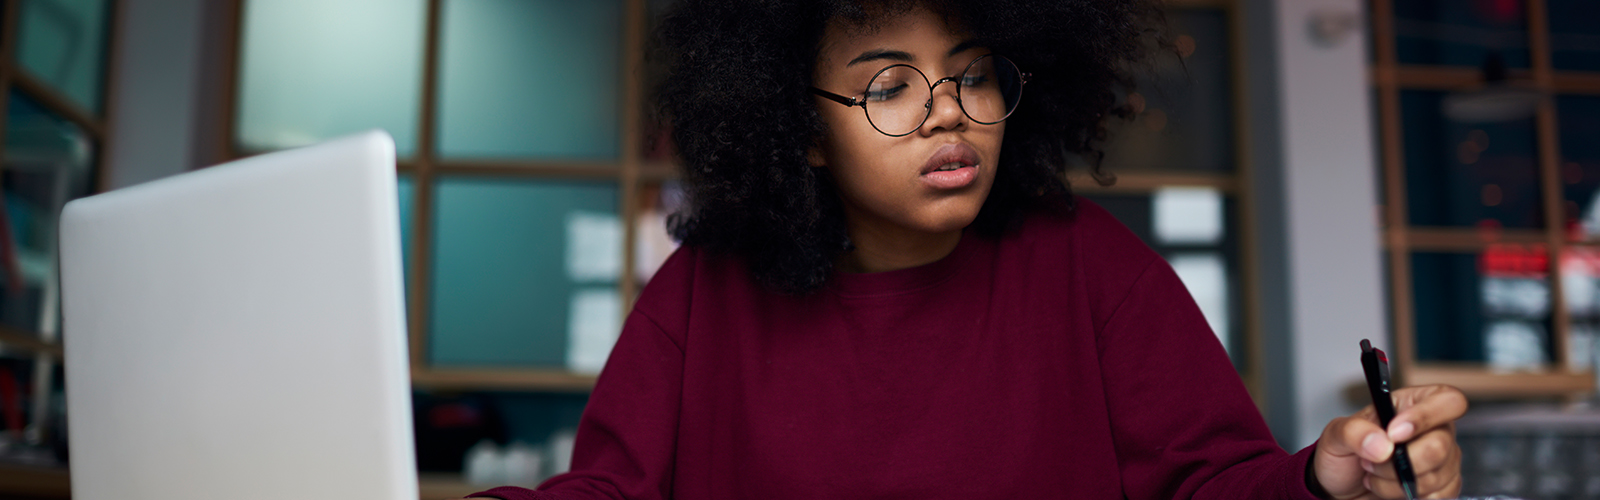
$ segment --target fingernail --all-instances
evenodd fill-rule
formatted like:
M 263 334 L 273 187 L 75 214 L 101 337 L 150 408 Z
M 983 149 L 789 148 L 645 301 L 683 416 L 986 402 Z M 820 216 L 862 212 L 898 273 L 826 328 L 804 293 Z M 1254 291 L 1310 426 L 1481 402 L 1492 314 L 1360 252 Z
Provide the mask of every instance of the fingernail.
M 1370 461 L 1365 459 L 1361 459 L 1360 462 L 1364 470 L 1370 473 L 1375 473 L 1375 465 Z
M 1363 485 L 1366 490 L 1371 491 L 1372 489 L 1370 476 L 1365 476 L 1367 477 L 1363 477 Z
M 1414 432 L 1415 428 L 1413 424 L 1409 422 L 1403 422 L 1392 425 L 1389 434 L 1393 442 L 1401 442 L 1409 440 Z
M 1388 453 L 1391 445 L 1381 432 L 1373 432 L 1364 438 L 1362 444 L 1362 448 L 1369 459 L 1376 461 L 1381 461 Z

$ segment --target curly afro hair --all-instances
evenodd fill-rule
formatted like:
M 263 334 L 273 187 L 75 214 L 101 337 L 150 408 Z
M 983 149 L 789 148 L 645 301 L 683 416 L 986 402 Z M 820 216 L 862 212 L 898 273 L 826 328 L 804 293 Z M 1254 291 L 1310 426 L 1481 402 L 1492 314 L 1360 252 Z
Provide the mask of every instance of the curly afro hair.
M 1160 0 L 747 0 L 678 0 L 659 26 L 654 54 L 668 69 L 656 97 L 683 163 L 689 207 L 670 218 L 671 229 L 685 244 L 742 258 L 757 281 L 776 292 L 806 294 L 826 285 L 838 257 L 852 250 L 838 193 L 826 169 L 811 167 L 806 154 L 823 138 L 825 127 L 809 89 L 824 27 L 834 17 L 869 29 L 875 20 L 923 7 L 951 17 L 981 45 L 1008 57 L 1033 76 L 1008 124 L 993 188 L 973 225 L 982 236 L 999 237 L 1031 210 L 1072 211 L 1072 197 L 1064 173 L 1075 161 L 1087 165 L 1094 180 L 1106 185 L 1115 180 L 1099 168 L 1107 118 L 1129 114 L 1118 102 L 1119 91 L 1132 90 L 1134 73 L 1159 47 L 1168 46 Z

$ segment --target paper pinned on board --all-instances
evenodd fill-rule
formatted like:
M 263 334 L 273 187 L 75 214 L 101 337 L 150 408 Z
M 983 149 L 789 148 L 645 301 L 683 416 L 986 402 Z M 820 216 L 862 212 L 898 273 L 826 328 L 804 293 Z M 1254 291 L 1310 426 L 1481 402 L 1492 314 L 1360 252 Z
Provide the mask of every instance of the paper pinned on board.
M 566 215 L 566 269 L 569 279 L 577 283 L 614 282 L 621 276 L 622 228 L 619 218 L 613 214 L 585 211 L 573 211 Z
M 620 332 L 620 298 L 615 288 L 583 288 L 574 292 L 571 299 L 568 322 L 568 341 L 567 364 L 570 370 L 577 373 L 598 374 L 604 366 Z

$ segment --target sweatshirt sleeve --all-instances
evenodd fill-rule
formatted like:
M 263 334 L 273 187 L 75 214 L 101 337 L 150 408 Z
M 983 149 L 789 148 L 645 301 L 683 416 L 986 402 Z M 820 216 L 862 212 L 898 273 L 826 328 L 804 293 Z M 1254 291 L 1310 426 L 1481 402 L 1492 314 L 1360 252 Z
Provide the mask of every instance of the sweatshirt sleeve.
M 515 487 L 494 488 L 470 496 L 513 500 L 568 500 L 613 499 L 648 500 L 669 498 L 682 386 L 683 350 L 648 316 L 636 308 L 630 315 L 598 381 L 579 424 L 570 472 L 548 479 L 536 491 Z
M 1118 462 L 1126 495 L 1131 500 L 1184 498 L 1203 499 L 1317 499 L 1305 486 L 1305 471 L 1315 445 L 1290 456 L 1278 446 L 1224 351 L 1181 281 L 1166 262 L 1156 257 L 1150 262 L 1098 333 L 1097 341 Z

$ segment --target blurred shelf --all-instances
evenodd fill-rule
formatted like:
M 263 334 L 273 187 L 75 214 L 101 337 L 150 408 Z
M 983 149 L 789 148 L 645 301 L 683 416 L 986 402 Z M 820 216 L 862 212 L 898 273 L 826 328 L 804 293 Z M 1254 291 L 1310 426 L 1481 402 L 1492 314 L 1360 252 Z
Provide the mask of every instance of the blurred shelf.
M 620 163 L 615 161 L 553 160 L 505 160 L 487 159 L 485 160 L 433 160 L 432 164 L 435 174 L 475 176 L 498 176 L 588 180 L 586 179 L 609 180 L 619 177 L 621 170 Z M 397 172 L 401 174 L 415 174 L 419 168 L 419 162 L 412 158 L 403 158 L 396 161 Z
M 1548 243 L 1548 234 L 1542 229 L 1487 229 L 1467 227 L 1411 227 L 1407 228 L 1386 228 L 1384 244 L 1388 247 L 1395 247 L 1404 239 L 1405 244 L 1410 250 L 1419 251 L 1468 252 L 1474 253 L 1480 252 L 1492 245 L 1502 243 L 1541 244 Z
M 593 389 L 597 376 L 575 373 L 563 370 L 549 369 L 458 369 L 428 368 L 413 370 L 411 378 L 413 385 L 420 388 L 443 390 L 505 390 L 571 392 L 587 392 Z
M 1480 67 L 1416 65 L 1401 65 L 1392 70 L 1373 66 L 1370 78 L 1374 85 L 1394 84 L 1400 88 L 1449 91 L 1477 88 L 1484 84 L 1483 71 Z M 1549 90 L 1564 94 L 1591 94 L 1600 93 L 1600 72 L 1570 71 L 1553 71 Z M 1509 69 L 1508 77 L 1512 84 L 1530 88 L 1538 88 L 1533 72 L 1527 69 Z
M 462 498 L 470 494 L 485 490 L 491 487 L 467 484 L 460 474 L 448 473 L 419 473 L 419 494 L 420 500 L 446 500 Z
M 63 357 L 63 349 L 60 345 L 43 341 L 35 334 L 5 326 L 0 326 L 0 343 L 6 346 L 49 355 L 59 360 Z
M 544 178 L 593 179 L 611 180 L 620 176 L 621 168 L 619 162 L 588 161 L 574 160 L 567 161 L 535 160 L 436 160 L 435 167 L 438 173 L 451 175 L 512 176 L 527 176 Z
M 1546 371 L 1542 372 L 1528 371 L 1505 372 L 1493 370 L 1483 365 L 1427 364 L 1418 364 L 1401 374 L 1403 386 L 1445 384 L 1457 387 L 1472 399 L 1515 399 L 1562 398 L 1594 392 L 1596 380 L 1593 372 Z
M 70 498 L 70 478 L 66 468 L 30 466 L 0 463 L 0 498 L 27 498 L 34 499 L 57 498 Z
M 648 160 L 640 165 L 640 178 L 646 181 L 664 182 L 679 179 L 681 175 L 679 166 L 675 162 L 660 160 Z

